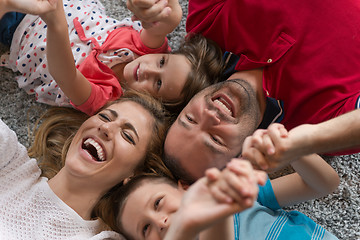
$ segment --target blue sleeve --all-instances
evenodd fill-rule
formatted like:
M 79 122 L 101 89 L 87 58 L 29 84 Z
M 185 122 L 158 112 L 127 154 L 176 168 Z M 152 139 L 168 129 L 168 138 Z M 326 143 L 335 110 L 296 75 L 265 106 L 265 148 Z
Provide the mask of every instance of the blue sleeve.
M 259 192 L 257 201 L 262 205 L 267 207 L 273 210 L 281 209 L 275 196 L 271 183 L 270 179 L 269 178 L 264 186 L 259 186 Z

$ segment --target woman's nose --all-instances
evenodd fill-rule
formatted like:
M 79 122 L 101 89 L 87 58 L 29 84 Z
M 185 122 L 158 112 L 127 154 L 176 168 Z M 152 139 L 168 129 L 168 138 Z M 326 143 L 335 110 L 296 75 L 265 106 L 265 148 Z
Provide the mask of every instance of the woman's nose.
M 203 127 L 207 127 L 216 125 L 220 124 L 220 120 L 218 116 L 217 117 L 217 112 L 214 110 L 205 109 L 203 113 L 202 122 Z
M 113 130 L 115 126 L 114 122 L 108 122 L 101 124 L 98 129 L 99 129 L 100 133 L 101 133 L 101 137 L 103 137 L 107 140 L 112 138 L 113 136 Z

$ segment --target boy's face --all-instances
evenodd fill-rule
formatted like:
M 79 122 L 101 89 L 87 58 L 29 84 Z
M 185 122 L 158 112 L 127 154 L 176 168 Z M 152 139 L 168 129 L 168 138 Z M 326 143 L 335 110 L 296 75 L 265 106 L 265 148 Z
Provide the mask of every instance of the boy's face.
M 126 65 L 123 72 L 124 79 L 122 80 L 128 88 L 131 88 L 140 91 L 147 91 L 153 96 L 167 102 L 175 102 L 181 100 L 183 96 L 181 94 L 191 69 L 190 63 L 185 56 L 181 55 L 167 54 L 147 54 L 137 58 Z
M 135 191 L 130 194 L 125 204 L 121 220 L 123 227 L 128 235 L 135 239 L 145 239 L 149 240 L 162 239 L 165 235 L 167 230 L 171 223 L 172 215 L 174 213 L 178 210 L 184 190 L 174 187 L 167 183 L 161 182 L 146 181 L 139 187 Z

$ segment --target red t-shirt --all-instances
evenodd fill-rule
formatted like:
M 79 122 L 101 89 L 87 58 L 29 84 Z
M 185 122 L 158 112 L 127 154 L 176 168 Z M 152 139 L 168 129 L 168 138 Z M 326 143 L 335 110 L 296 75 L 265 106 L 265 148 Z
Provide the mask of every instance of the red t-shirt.
M 318 123 L 332 118 L 359 107 L 360 81 L 360 1 L 346 1 L 278 0 L 274 1 L 262 0 L 190 0 L 189 5 L 187 23 L 187 31 L 199 33 L 217 42 L 223 50 L 230 51 L 240 56 L 240 60 L 236 66 L 236 70 L 243 70 L 263 67 L 263 87 L 265 95 L 282 100 L 284 109 L 284 117 L 282 122 L 289 130 L 303 123 Z M 360 151 L 360 150 L 341 152 L 346 154 Z

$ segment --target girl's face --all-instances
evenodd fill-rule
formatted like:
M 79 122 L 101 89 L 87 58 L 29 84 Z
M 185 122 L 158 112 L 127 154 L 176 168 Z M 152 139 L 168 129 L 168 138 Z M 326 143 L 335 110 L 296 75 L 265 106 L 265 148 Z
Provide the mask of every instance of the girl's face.
M 129 195 L 124 207 L 123 213 L 121 217 L 121 220 L 123 227 L 128 235 L 135 239 L 142 239 L 151 240 L 162 239 L 165 235 L 167 230 L 171 223 L 172 214 L 178 210 L 180 206 L 182 196 L 184 192 L 181 187 L 176 188 L 167 183 L 146 181 L 144 183 Z
M 190 62 L 183 55 L 165 54 L 147 54 L 137 58 L 125 66 L 123 74 L 124 78 L 122 81 L 126 84 L 127 87 L 137 90 L 144 90 L 148 92 L 154 97 L 163 99 L 161 101 L 174 102 L 182 99 L 181 90 L 182 92 L 188 76 L 191 70 Z
M 84 122 L 76 134 L 70 146 L 66 157 L 64 169 L 72 176 L 83 179 L 91 183 L 94 188 L 104 189 L 108 189 L 125 179 L 133 174 L 134 169 L 139 165 L 144 158 L 152 133 L 153 125 L 155 121 L 151 114 L 140 105 L 131 101 L 123 101 L 125 102 L 116 103 L 101 111 Z

